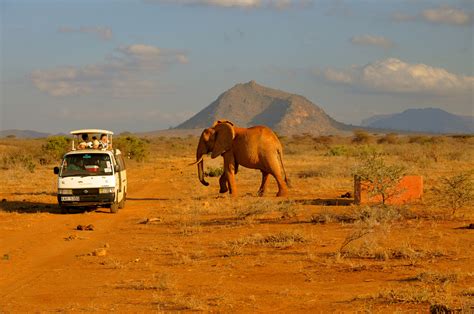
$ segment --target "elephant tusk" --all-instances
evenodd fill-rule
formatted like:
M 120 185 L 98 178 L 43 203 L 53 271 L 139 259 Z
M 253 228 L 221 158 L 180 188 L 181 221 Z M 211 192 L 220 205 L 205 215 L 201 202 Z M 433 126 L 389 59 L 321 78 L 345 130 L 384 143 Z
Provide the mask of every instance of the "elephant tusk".
M 188 164 L 188 166 L 192 166 L 197 164 L 201 162 L 203 160 L 203 156 L 201 156 L 201 158 L 195 162 Z

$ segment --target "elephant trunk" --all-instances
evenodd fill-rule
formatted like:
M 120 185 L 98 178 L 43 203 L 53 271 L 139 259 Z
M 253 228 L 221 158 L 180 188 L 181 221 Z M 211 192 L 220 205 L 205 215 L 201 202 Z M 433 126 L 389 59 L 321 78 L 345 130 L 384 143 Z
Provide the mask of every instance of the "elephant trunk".
M 204 178 L 204 166 L 203 155 L 207 153 L 207 151 L 205 143 L 201 139 L 198 146 L 196 154 L 197 165 L 198 171 L 198 176 L 199 180 L 203 185 L 208 186 L 209 184 Z

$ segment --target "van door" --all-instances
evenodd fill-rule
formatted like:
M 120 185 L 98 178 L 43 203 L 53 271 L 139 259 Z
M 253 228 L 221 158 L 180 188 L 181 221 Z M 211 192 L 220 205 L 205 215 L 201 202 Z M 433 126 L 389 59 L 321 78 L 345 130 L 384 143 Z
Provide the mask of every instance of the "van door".
M 123 203 L 126 197 L 127 189 L 127 181 L 126 168 L 124 160 L 121 154 L 119 154 L 114 157 L 116 157 L 116 161 L 119 166 L 118 178 L 117 182 L 119 183 L 118 202 Z

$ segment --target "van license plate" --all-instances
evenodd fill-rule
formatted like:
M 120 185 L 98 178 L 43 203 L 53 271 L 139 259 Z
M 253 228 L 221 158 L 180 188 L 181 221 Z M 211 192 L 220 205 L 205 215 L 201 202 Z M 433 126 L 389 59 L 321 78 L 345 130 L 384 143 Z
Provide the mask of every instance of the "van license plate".
M 61 201 L 78 201 L 80 200 L 79 196 L 63 196 L 62 198 L 61 196 Z

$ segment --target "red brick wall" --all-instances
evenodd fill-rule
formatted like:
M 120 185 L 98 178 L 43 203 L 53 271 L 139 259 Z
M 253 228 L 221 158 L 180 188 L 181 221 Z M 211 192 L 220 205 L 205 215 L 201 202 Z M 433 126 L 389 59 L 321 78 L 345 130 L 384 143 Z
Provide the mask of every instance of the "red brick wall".
M 404 176 L 393 190 L 388 194 L 395 194 L 385 201 L 386 204 L 404 204 L 412 201 L 421 199 L 423 194 L 423 180 L 422 176 Z M 381 203 L 382 199 L 380 195 L 371 195 L 368 191 L 370 184 L 369 182 L 364 182 L 356 177 L 354 179 L 354 198 L 356 204 Z

